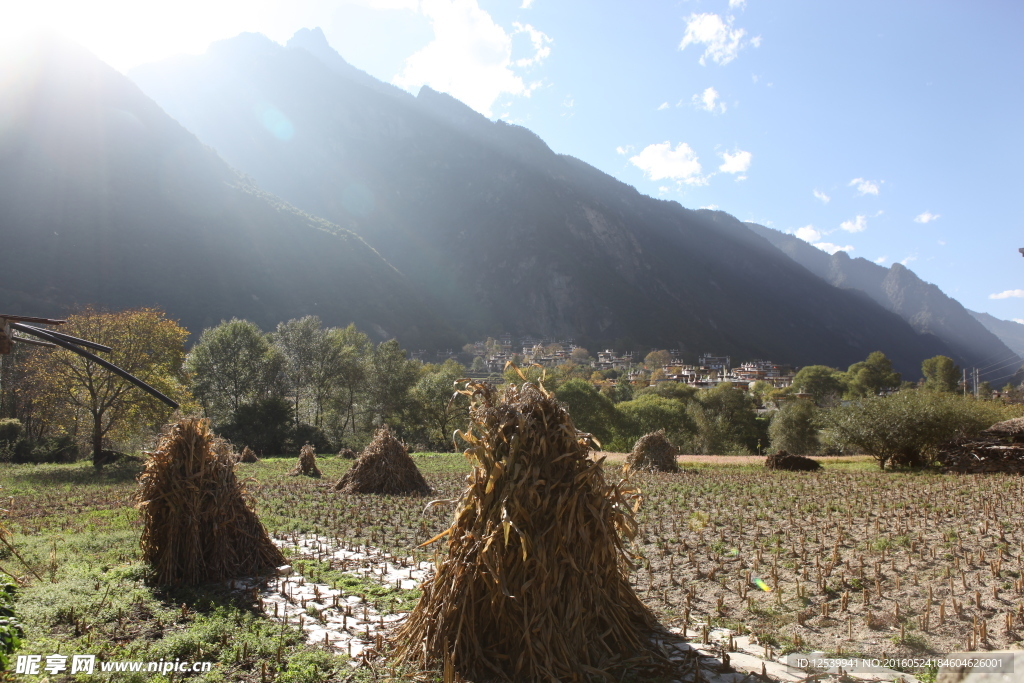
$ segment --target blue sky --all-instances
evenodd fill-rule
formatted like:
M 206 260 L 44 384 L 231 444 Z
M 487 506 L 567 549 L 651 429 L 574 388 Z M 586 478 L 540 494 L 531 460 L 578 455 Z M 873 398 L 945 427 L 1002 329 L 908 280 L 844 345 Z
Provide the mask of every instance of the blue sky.
M 284 43 L 297 28 L 321 26 L 333 47 L 354 66 L 415 92 L 423 83 L 452 94 L 486 115 L 525 125 L 540 135 L 556 152 L 571 154 L 653 196 L 676 200 L 688 208 L 715 207 L 741 218 L 791 232 L 829 251 L 839 248 L 887 266 L 900 261 L 972 309 L 1024 322 L 1024 235 L 1020 229 L 1024 147 L 1024 40 L 1024 3 L 879 0 L 840 2 L 768 0 L 681 0 L 673 2 L 426 0 L 241 0 L 160 2 L 41 0 L 30 4 L 0 0 L 0 41 L 39 22 L 57 28 L 121 70 L 181 52 L 201 53 L 211 41 L 254 30 Z

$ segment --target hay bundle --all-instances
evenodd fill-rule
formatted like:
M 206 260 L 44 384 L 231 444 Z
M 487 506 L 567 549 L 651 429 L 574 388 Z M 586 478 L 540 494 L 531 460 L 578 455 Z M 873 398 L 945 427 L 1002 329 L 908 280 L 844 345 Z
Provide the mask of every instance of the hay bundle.
M 471 428 L 463 437 L 471 446 L 464 454 L 476 464 L 447 534 L 447 554 L 441 557 L 435 575 L 422 585 L 422 597 L 395 637 L 396 656 L 403 662 L 449 667 L 469 680 L 573 681 L 633 668 L 661 668 L 670 665 L 653 648 L 649 637 L 661 627 L 629 586 L 626 543 L 638 529 L 632 514 L 639 505 L 637 490 L 605 482 L 601 464 L 588 458 L 589 437 L 578 432 L 565 409 L 545 390 L 528 383 L 508 387 L 497 401 L 491 385 L 470 383 L 463 392 L 471 396 Z
M 243 448 L 243 450 L 239 458 L 239 462 L 244 463 L 254 463 L 259 461 L 252 449 L 247 446 Z
M 228 458 L 236 463 L 241 456 L 236 451 L 232 443 L 228 440 L 218 436 L 213 436 L 211 443 L 211 451 L 220 457 Z
M 372 494 L 429 494 L 431 490 L 401 441 L 397 438 L 386 424 L 379 428 L 371 442 L 348 471 L 341 478 L 334 488 L 345 493 Z
M 351 448 L 343 447 L 338 451 L 338 456 L 343 459 L 356 459 L 357 455 L 355 451 Z
M 666 436 L 664 429 L 649 433 L 641 437 L 636 442 L 624 465 L 624 471 L 635 470 L 641 470 L 663 472 L 678 472 L 679 468 L 676 460 L 678 453 L 676 449 Z
M 158 583 L 196 585 L 202 583 L 263 574 L 285 563 L 285 558 L 270 539 L 254 511 L 253 500 L 235 476 L 233 461 L 227 456 L 214 453 L 214 436 L 206 419 L 187 418 L 168 426 L 138 479 L 141 487 L 137 495 L 138 507 L 141 511 L 144 525 L 141 540 L 144 560 L 152 566 Z
M 788 454 L 784 449 L 774 454 L 768 455 L 765 461 L 765 467 L 770 470 L 801 471 L 816 471 L 821 469 L 821 465 L 816 460 L 803 456 Z
M 318 468 L 316 462 L 315 449 L 311 444 L 307 443 L 301 448 L 298 462 L 295 468 L 288 473 L 291 476 L 303 475 L 317 478 L 321 477 L 321 472 Z

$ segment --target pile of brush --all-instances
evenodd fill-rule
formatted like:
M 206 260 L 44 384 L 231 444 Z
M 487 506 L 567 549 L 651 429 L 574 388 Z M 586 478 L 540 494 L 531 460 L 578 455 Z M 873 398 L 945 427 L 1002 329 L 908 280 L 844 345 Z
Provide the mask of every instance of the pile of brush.
M 815 471 L 823 469 L 818 461 L 804 456 L 788 454 L 784 449 L 778 452 L 767 456 L 764 464 L 767 469 L 772 470 L 797 471 Z
M 678 451 L 666 436 L 664 429 L 646 434 L 637 440 L 624 465 L 624 471 L 639 470 L 658 472 L 678 472 L 679 469 L 676 458 Z
M 245 463 L 253 463 L 258 462 L 258 458 L 256 456 L 253 450 L 249 447 L 245 446 L 242 452 L 239 457 L 238 462 Z
M 978 438 L 954 440 L 938 448 L 934 463 L 944 473 L 1015 473 L 1024 474 L 1024 444 L 1007 442 L 998 437 L 982 437 Z
M 313 446 L 307 443 L 300 450 L 298 462 L 295 468 L 288 473 L 291 476 L 303 475 L 317 478 L 321 477 L 321 471 L 317 468 L 315 450 Z
M 337 455 L 343 459 L 349 459 L 353 460 L 357 458 L 356 452 L 350 448 L 344 447 L 339 450 Z
M 447 535 L 447 552 L 439 557 L 435 575 L 422 585 L 422 598 L 394 637 L 398 661 L 443 669 L 471 680 L 558 681 L 597 678 L 617 680 L 629 670 L 665 671 L 671 664 L 652 646 L 651 637 L 662 628 L 632 589 L 628 578 L 631 567 L 625 544 L 638 530 L 633 514 L 640 505 L 637 490 L 605 482 L 601 463 L 589 458 L 590 438 L 576 430 L 567 412 L 547 390 L 529 383 L 508 387 L 500 398 L 490 384 L 469 383 L 463 392 L 471 397 L 471 427 L 462 437 L 470 446 L 465 454 L 475 465 Z
M 377 430 L 372 441 L 364 450 L 349 470 L 343 475 L 334 488 L 345 493 L 366 494 L 414 494 L 427 495 L 432 491 L 401 441 L 395 435 L 386 424 Z
M 139 478 L 140 488 L 137 499 L 144 526 L 141 538 L 143 558 L 153 569 L 157 582 L 166 585 L 190 585 L 265 574 L 285 563 L 285 558 L 269 537 L 254 511 L 253 500 L 235 476 L 233 459 L 229 455 L 216 453 L 216 440 L 206 419 L 185 418 L 166 428 Z

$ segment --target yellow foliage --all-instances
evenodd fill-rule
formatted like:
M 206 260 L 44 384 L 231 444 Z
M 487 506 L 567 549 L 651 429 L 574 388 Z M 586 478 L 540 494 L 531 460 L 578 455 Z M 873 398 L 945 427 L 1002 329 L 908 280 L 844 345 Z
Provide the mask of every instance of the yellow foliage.
M 172 411 L 169 407 L 96 363 L 64 349 L 35 349 L 29 359 L 27 380 L 33 389 L 35 407 L 51 422 L 51 430 L 90 435 L 95 459 L 102 447 L 103 439 L 123 438 L 142 428 L 159 425 L 167 421 Z M 192 400 L 186 388 L 183 367 L 185 353 L 184 344 L 189 332 L 158 309 L 144 308 L 113 312 L 104 312 L 88 306 L 67 317 L 67 324 L 60 326 L 60 332 L 112 347 L 112 352 L 102 354 L 104 358 L 181 403 L 183 412 L 192 407 Z

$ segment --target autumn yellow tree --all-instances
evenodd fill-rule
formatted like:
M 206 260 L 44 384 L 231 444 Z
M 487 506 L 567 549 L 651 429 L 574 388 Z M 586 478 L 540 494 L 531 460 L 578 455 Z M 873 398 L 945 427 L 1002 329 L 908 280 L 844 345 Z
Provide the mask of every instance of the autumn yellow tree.
M 83 420 L 87 422 L 83 427 L 91 433 L 92 461 L 97 468 L 103 467 L 103 441 L 112 434 L 126 434 L 136 429 L 166 421 L 172 411 L 170 407 L 93 361 L 61 348 L 35 350 L 29 361 L 27 380 L 32 383 L 38 401 L 43 403 L 54 418 L 71 424 L 53 425 L 71 431 Z M 183 368 L 185 355 L 184 344 L 189 332 L 158 309 L 143 308 L 116 312 L 104 312 L 90 307 L 68 317 L 60 332 L 111 347 L 111 352 L 100 355 L 180 403 L 188 399 Z

